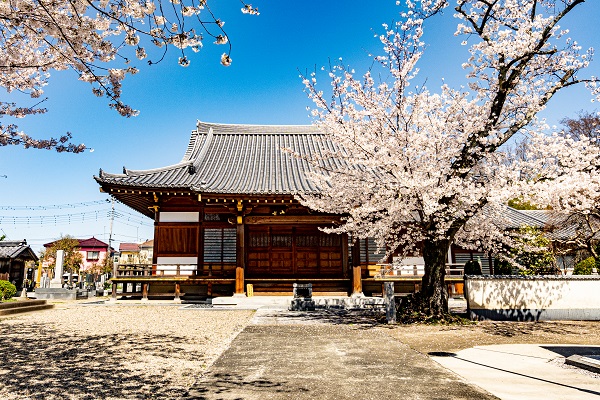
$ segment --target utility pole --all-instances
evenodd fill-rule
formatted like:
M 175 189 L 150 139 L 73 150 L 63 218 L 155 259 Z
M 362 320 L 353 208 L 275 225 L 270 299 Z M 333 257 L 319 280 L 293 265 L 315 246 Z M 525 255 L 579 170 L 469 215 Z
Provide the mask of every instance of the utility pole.
M 108 245 L 107 253 L 107 257 L 112 257 L 111 254 L 112 234 L 114 217 L 115 213 L 114 208 L 114 197 L 111 197 L 111 214 Z M 112 284 L 112 289 L 111 300 L 114 301 L 116 300 L 116 293 L 117 285 L 114 280 Z M 112 260 L 113 266 L 113 279 L 117 277 L 117 264 Z
M 111 215 L 109 232 L 109 236 L 107 253 L 107 257 L 111 257 L 112 232 L 113 234 L 113 224 L 115 212 L 114 201 L 114 197 L 111 197 Z M 113 276 L 116 277 L 116 268 L 114 262 L 113 263 Z

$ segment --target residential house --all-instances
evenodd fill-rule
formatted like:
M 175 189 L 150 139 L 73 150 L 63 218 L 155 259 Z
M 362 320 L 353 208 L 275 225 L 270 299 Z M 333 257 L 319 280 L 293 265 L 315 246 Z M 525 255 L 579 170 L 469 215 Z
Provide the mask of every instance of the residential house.
M 38 261 L 38 257 L 25 240 L 19 241 L 10 241 L 4 240 L 0 242 L 0 280 L 6 280 L 16 285 L 18 290 L 21 290 L 27 274 L 26 268 L 32 268 L 32 275 L 30 279 L 33 279 L 33 275 L 34 263 Z
M 89 272 L 90 273 L 94 271 L 103 264 L 107 255 L 108 248 L 108 244 L 94 237 L 86 239 L 76 239 L 78 242 L 79 251 L 82 256 L 82 264 L 80 268 L 81 273 Z M 44 244 L 45 249 L 50 247 L 56 242 L 52 242 Z M 114 251 L 111 247 L 111 253 Z M 49 264 L 44 263 L 46 267 Z
M 139 256 L 140 260 L 140 264 L 152 264 L 153 256 L 154 239 L 153 241 L 152 239 L 144 242 L 140 244 L 140 252 Z
M 119 244 L 119 257 L 118 261 L 119 265 L 134 264 L 140 264 L 140 245 L 136 243 L 126 243 L 124 242 Z

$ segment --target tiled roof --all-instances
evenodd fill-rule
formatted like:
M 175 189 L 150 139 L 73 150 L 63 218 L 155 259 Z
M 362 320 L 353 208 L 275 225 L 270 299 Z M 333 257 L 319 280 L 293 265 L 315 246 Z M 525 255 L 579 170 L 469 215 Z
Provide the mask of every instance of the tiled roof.
M 83 239 L 74 239 L 79 242 L 78 246 L 81 248 L 102 248 L 106 249 L 108 246 L 108 244 L 95 238 L 96 237 L 91 237 L 93 238 Z M 55 241 L 44 244 L 43 246 L 47 248 L 52 246 L 56 241 Z
M 513 225 L 512 228 L 518 228 L 525 225 L 548 230 L 547 237 L 553 240 L 565 240 L 574 237 L 577 229 L 576 225 L 571 224 L 555 226 L 552 221 L 552 216 L 551 212 L 544 210 L 517 210 L 510 207 L 507 207 L 506 213 Z
M 21 241 L 0 241 L 0 258 L 16 259 L 21 256 L 30 256 L 27 258 L 37 261 L 38 259 L 25 240 Z
M 140 246 L 136 243 L 120 243 L 119 247 L 119 251 L 122 252 L 124 251 L 129 252 L 137 252 L 140 250 Z
M 78 239 L 80 248 L 81 247 L 94 247 L 107 248 L 108 244 L 95 238 L 96 237 L 91 237 L 93 238 L 85 239 Z
M 547 217 L 544 211 L 540 211 L 536 210 L 533 212 L 529 210 L 518 210 L 508 206 L 506 208 L 505 214 L 510 220 L 512 224 L 511 228 L 519 228 L 525 225 L 540 228 L 544 228 L 545 224 L 546 226 Z
M 140 248 L 153 248 L 154 242 L 153 238 L 140 244 Z
M 202 193 L 251 194 L 289 194 L 313 192 L 319 191 L 306 177 L 306 172 L 311 170 L 311 166 L 305 161 L 282 150 L 288 149 L 301 155 L 316 155 L 323 154 L 323 149 L 333 149 L 333 145 L 323 140 L 324 136 L 313 126 L 282 126 L 230 125 L 198 122 L 197 129 L 192 132 L 188 147 L 182 160 L 175 165 L 149 170 L 129 170 L 124 168 L 124 174 L 112 174 L 101 171 L 99 176 L 94 178 L 101 184 L 111 184 L 131 187 L 186 189 Z

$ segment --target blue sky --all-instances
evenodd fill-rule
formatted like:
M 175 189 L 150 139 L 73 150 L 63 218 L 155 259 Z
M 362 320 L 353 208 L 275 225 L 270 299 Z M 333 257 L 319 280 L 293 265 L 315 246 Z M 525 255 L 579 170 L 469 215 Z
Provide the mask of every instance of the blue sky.
M 94 236 L 107 242 L 110 222 L 106 217 L 75 223 L 79 217 L 73 216 L 71 223 L 14 223 L 3 218 L 28 216 L 36 222 L 41 216 L 89 213 L 108 210 L 109 204 L 40 210 L 10 210 L 7 206 L 44 206 L 82 203 L 107 199 L 93 179 L 100 168 L 109 172 L 121 172 L 123 165 L 130 169 L 156 168 L 178 162 L 185 151 L 190 132 L 198 119 L 209 122 L 261 124 L 307 124 L 311 122 L 305 107 L 311 105 L 304 92 L 298 71 L 311 71 L 341 57 L 359 73 L 366 70 L 371 63 L 368 53 L 377 54 L 381 45 L 373 34 L 382 32 L 381 24 L 399 20 L 399 9 L 394 0 L 360 1 L 254 1 L 252 5 L 260 7 L 260 17 L 241 14 L 238 0 L 216 2 L 215 14 L 222 19 L 233 46 L 232 54 L 233 64 L 227 68 L 221 66 L 219 60 L 226 47 L 217 46 L 207 39 L 203 49 L 197 54 L 189 53 L 191 64 L 187 69 L 176 64 L 178 54 L 174 51 L 160 64 L 149 67 L 142 61 L 136 63 L 142 72 L 125 80 L 123 100 L 141 112 L 138 117 L 125 119 L 107 107 L 107 101 L 93 95 L 88 84 L 77 81 L 73 72 L 54 72 L 46 89 L 48 114 L 17 121 L 21 128 L 34 137 L 56 136 L 67 131 L 72 132 L 75 142 L 82 142 L 95 151 L 77 155 L 38 150 L 26 150 L 16 147 L 0 147 L 0 230 L 11 240 L 26 239 L 37 252 L 44 244 L 66 233 L 81 238 Z M 457 21 L 449 10 L 426 26 L 425 40 L 429 45 L 420 64 L 421 72 L 417 81 L 425 81 L 431 90 L 440 85 L 443 77 L 449 84 L 459 84 L 464 74 L 460 66 L 465 60 L 466 48 L 459 45 L 462 39 L 453 36 Z M 600 15 L 600 1 L 588 1 L 562 25 L 571 29 L 571 36 L 585 47 L 600 48 L 600 29 L 597 22 Z M 555 98 L 543 115 L 554 125 L 564 116 L 576 117 L 576 111 L 597 109 L 583 87 L 565 91 Z M 125 215 L 131 219 L 117 218 L 113 228 L 114 244 L 153 238 L 152 221 L 135 215 Z M 600 63 L 596 60 L 588 71 L 589 75 L 600 75 Z M 117 209 L 134 214 L 130 209 L 118 204 Z M 319 85 L 329 85 L 323 76 Z

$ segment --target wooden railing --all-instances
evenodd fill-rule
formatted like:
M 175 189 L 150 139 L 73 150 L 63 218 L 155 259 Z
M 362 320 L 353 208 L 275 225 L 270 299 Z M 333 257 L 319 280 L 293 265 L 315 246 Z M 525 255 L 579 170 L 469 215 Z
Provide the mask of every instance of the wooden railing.
M 138 277 L 183 277 L 187 276 L 192 277 L 198 276 L 209 277 L 226 277 L 231 276 L 235 277 L 235 264 L 219 264 L 205 263 L 201 270 L 197 264 L 134 264 L 120 265 L 117 269 L 117 278 Z
M 424 265 L 403 265 L 381 264 L 376 264 L 376 270 L 370 269 L 370 271 L 374 272 L 373 277 L 375 278 L 379 278 L 395 276 L 404 277 L 420 277 L 424 275 Z M 464 264 L 446 264 L 446 276 L 462 276 L 464 272 Z
M 198 268 L 196 264 L 156 264 L 152 265 L 122 265 L 117 268 L 117 278 L 155 276 L 195 276 Z

